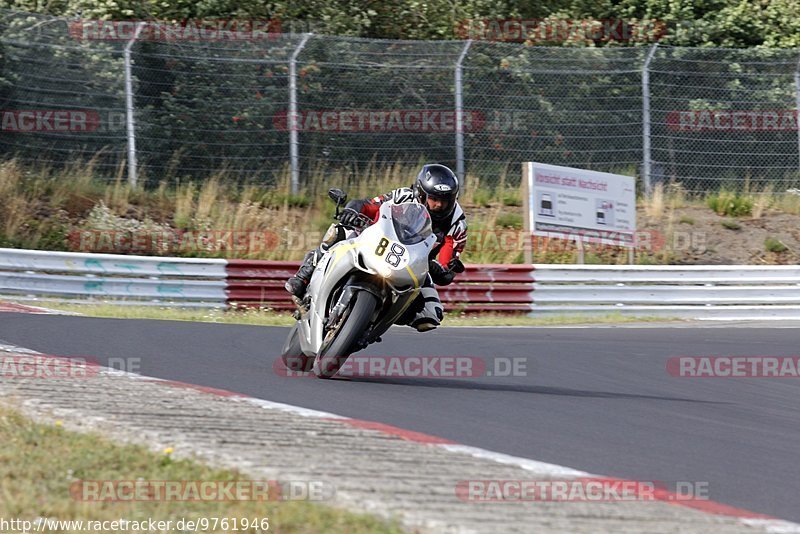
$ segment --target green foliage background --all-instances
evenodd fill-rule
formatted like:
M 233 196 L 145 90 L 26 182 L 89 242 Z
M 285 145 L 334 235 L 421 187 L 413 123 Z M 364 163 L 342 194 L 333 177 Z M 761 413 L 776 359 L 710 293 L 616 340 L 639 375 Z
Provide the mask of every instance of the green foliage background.
M 303 0 L 267 2 L 255 0 L 94 0 L 0 0 L 0 7 L 53 15 L 112 20 L 149 18 L 153 19 L 228 18 L 278 18 L 291 29 L 311 28 L 315 33 L 371 38 L 436 40 L 457 38 L 455 25 L 467 19 L 497 19 L 553 17 L 579 19 L 655 19 L 668 23 L 673 30 L 662 42 L 669 45 L 739 47 L 763 46 L 788 48 L 800 46 L 800 1 L 794 0 L 547 0 L 538 3 L 525 0 L 430 0 L 358 1 L 336 0 Z
M 541 19 L 650 19 L 668 24 L 655 60 L 660 70 L 651 77 L 654 134 L 668 141 L 653 141 L 654 167 L 665 176 L 691 177 L 696 190 L 718 187 L 725 180 L 734 188 L 744 172 L 754 184 L 787 178 L 782 158 L 796 162 L 794 132 L 750 133 L 735 146 L 702 132 L 680 137 L 666 130 L 666 110 L 792 109 L 795 105 L 793 75 L 798 63 L 791 49 L 800 47 L 800 0 L 547 0 L 535 3 L 521 0 L 402 0 L 388 1 L 300 0 L 267 2 L 252 0 L 0 0 L 0 8 L 86 20 L 278 19 L 284 32 L 345 36 L 341 38 L 313 38 L 300 56 L 298 92 L 301 109 L 452 109 L 453 97 L 452 67 L 463 47 L 457 27 L 466 20 Z M 535 156 L 538 161 L 615 172 L 636 173 L 641 160 L 641 68 L 649 41 L 560 43 L 549 48 L 475 41 L 464 65 L 465 109 L 485 112 L 528 113 L 534 126 L 524 133 L 486 129 L 466 135 L 467 171 L 485 177 L 488 184 L 519 179 L 517 163 Z M 300 38 L 286 33 L 270 42 L 192 43 L 138 42 L 133 49 L 138 147 L 141 166 L 153 183 L 165 177 L 204 178 L 223 168 L 267 184 L 288 161 L 287 133 L 275 127 L 274 118 L 287 110 L 287 60 Z M 67 34 L 65 21 L 42 23 L 34 17 L 0 24 L 0 92 L 0 109 L 82 108 L 123 113 L 122 43 L 77 43 Z M 413 163 L 423 159 L 454 164 L 453 134 L 391 134 L 360 136 L 326 133 L 300 133 L 302 175 L 310 175 L 317 166 L 342 167 L 379 163 Z M 104 151 L 96 167 L 111 179 L 125 160 L 125 134 L 120 129 L 82 136 L 20 134 L 0 139 L 0 154 L 58 165 Z M 361 41 L 353 37 L 396 41 Z

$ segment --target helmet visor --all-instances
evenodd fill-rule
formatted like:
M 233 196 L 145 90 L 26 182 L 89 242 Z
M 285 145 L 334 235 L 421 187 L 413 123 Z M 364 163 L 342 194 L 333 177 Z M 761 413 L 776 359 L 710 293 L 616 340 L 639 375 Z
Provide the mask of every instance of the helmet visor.
M 426 205 L 433 217 L 443 217 L 449 215 L 454 210 L 456 199 L 456 195 L 452 193 L 448 193 L 440 194 L 432 193 L 427 195 L 426 201 Z

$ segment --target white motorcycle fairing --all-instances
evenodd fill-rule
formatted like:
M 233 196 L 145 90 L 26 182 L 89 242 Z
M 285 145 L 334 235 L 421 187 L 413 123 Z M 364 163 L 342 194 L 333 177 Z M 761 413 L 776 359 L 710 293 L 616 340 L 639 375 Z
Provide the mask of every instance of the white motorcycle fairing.
M 377 221 L 359 233 L 351 231 L 348 238 L 333 245 L 317 263 L 306 293 L 310 298 L 307 309 L 298 322 L 300 348 L 306 356 L 318 358 L 331 343 L 337 334 L 337 323 L 357 292 L 369 292 L 378 302 L 366 329 L 354 349 L 359 350 L 375 340 L 397 321 L 417 296 L 428 274 L 428 260 L 430 252 L 436 243 L 427 209 L 419 203 L 407 203 L 399 204 L 385 203 L 380 206 Z

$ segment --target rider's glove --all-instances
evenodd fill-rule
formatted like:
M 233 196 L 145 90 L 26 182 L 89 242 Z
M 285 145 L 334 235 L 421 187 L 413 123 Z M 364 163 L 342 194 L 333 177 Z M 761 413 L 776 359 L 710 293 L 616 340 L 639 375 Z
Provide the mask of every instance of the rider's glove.
M 349 208 L 345 208 L 339 216 L 339 224 L 346 226 L 355 226 L 357 221 L 359 220 L 360 213 L 353 209 Z
M 429 271 L 431 278 L 435 285 L 444 286 L 451 284 L 455 276 L 455 272 L 444 268 L 437 260 L 431 260 L 429 263 Z

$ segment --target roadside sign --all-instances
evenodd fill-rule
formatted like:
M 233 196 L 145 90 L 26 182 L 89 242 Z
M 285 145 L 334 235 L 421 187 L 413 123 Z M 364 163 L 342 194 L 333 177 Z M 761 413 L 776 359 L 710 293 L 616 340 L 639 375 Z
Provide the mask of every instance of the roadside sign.
M 532 162 L 525 162 L 523 167 L 527 188 L 527 205 L 526 230 L 537 236 L 572 240 L 582 243 L 599 243 L 631 248 L 635 247 L 636 217 L 635 177 Z

